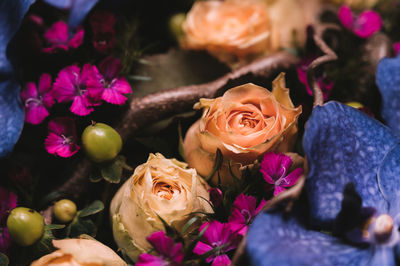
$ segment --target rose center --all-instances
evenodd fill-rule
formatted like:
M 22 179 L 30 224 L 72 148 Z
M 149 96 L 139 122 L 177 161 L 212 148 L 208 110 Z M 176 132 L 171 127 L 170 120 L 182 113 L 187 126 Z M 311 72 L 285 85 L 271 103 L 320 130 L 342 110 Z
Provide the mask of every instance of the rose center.
M 157 182 L 153 188 L 153 193 L 154 193 L 160 197 L 165 198 L 163 199 L 171 200 L 173 197 L 175 193 L 179 193 L 181 192 L 179 187 L 173 186 L 164 182 Z

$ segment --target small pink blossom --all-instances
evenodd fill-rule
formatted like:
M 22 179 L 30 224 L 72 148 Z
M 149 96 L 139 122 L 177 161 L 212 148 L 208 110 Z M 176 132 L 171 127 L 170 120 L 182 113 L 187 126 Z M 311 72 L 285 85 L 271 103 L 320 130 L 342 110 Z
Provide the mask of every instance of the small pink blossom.
M 173 239 L 165 235 L 165 231 L 159 231 L 154 233 L 147 237 L 147 241 L 152 245 L 154 249 L 158 254 L 160 256 L 156 256 L 145 253 L 141 254 L 136 264 L 138 266 L 177 266 L 182 265 L 183 257 L 184 256 L 182 247 L 182 243 L 174 243 Z
M 256 216 L 262 209 L 267 202 L 263 199 L 256 208 L 256 198 L 248 195 L 240 194 L 235 200 L 233 205 L 232 212 L 228 220 L 234 230 L 238 232 L 241 236 L 246 234 L 248 227 L 252 222 Z
M 93 97 L 101 97 L 101 99 L 109 103 L 114 104 L 120 105 L 124 103 L 127 99 L 124 95 L 132 92 L 131 86 L 124 77 L 118 76 L 122 68 L 122 66 L 119 59 L 108 56 L 100 63 L 98 68 L 94 66 L 93 69 L 94 74 L 92 79 L 89 82 L 89 86 L 93 88 L 90 92 Z
M 43 48 L 43 52 L 48 53 L 53 53 L 57 52 L 61 50 L 67 51 L 71 48 L 77 49 L 82 43 L 84 36 L 84 29 L 81 27 L 77 27 L 74 35 L 70 39 L 69 32 L 68 24 L 62 21 L 58 21 L 51 26 L 44 34 L 44 37 L 49 47 Z
M 76 144 L 77 138 L 75 125 L 73 119 L 69 117 L 63 117 L 61 118 L 56 118 L 50 121 L 48 125 L 49 134 L 45 140 L 45 147 L 48 153 L 62 157 L 66 158 L 71 156 L 75 154 L 81 148 Z
M 316 57 L 310 56 L 312 57 L 306 57 L 301 60 L 296 70 L 297 70 L 297 74 L 300 81 L 306 88 L 307 93 L 312 96 L 313 94 L 312 90 L 309 85 L 307 79 L 307 71 L 308 67 L 311 63 Z M 322 91 L 324 102 L 328 98 L 334 86 L 334 83 L 324 76 L 320 77 L 317 77 L 317 80 L 318 84 Z
M 367 10 L 363 12 L 358 16 L 355 16 L 351 10 L 348 6 L 342 6 L 339 10 L 338 15 L 339 19 L 344 26 L 358 36 L 362 38 L 368 38 L 380 30 L 383 24 L 382 20 L 379 14 L 372 10 Z
M 208 191 L 210 196 L 210 200 L 214 207 L 217 207 L 221 205 L 223 201 L 223 195 L 221 190 L 217 188 L 210 188 Z
M 83 116 L 87 115 L 93 111 L 93 106 L 97 105 L 100 99 L 95 97 L 91 97 L 90 91 L 95 89 L 88 84 L 88 80 L 93 78 L 93 66 L 89 64 L 85 64 L 82 69 L 75 65 L 66 67 L 59 72 L 56 80 L 53 87 L 54 95 L 58 102 L 66 102 L 73 101 L 73 102 L 70 108 L 71 112 L 78 115 Z
M 39 81 L 38 88 L 34 82 L 28 82 L 24 88 L 21 92 L 20 96 L 22 101 L 24 105 L 25 115 L 25 122 L 33 124 L 40 124 L 49 114 L 48 110 L 51 108 L 54 103 L 54 99 L 52 93 L 52 85 L 51 76 L 45 73 L 41 75 Z
M 397 42 L 393 44 L 393 48 L 396 56 L 400 54 L 400 42 Z
M 289 169 L 292 165 L 292 161 L 290 157 L 285 155 L 281 153 L 275 154 L 274 152 L 264 153 L 263 159 L 261 163 L 261 168 L 260 170 L 263 175 L 266 182 L 270 184 L 274 185 L 274 196 L 278 195 L 289 187 L 293 186 L 297 181 L 303 172 L 303 168 L 297 168 L 290 173 L 288 173 Z
M 201 255 L 210 251 L 217 247 L 221 247 L 221 249 L 206 259 L 207 264 L 211 262 L 213 266 L 219 266 L 230 265 L 230 259 L 226 253 L 231 250 L 235 249 L 238 245 L 242 237 L 241 235 L 236 232 L 230 223 L 221 223 L 217 221 L 205 222 L 200 228 L 199 231 L 201 231 L 205 228 L 207 228 L 200 242 L 198 242 L 193 251 L 196 254 Z
M 99 10 L 94 12 L 90 18 L 90 22 L 93 34 L 92 38 L 92 42 L 94 47 L 96 51 L 103 54 L 107 54 L 111 53 L 115 45 L 116 41 L 115 34 L 115 30 L 114 28 L 116 20 L 114 14 L 108 11 Z

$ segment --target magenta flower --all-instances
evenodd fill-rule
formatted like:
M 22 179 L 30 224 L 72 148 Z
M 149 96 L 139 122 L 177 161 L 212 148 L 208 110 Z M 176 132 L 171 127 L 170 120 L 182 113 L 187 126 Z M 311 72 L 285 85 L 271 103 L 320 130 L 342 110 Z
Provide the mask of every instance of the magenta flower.
M 104 54 L 110 54 L 116 43 L 115 32 L 114 28 L 116 20 L 114 14 L 108 11 L 99 10 L 94 12 L 90 18 L 90 22 L 93 34 L 92 40 L 93 46 L 97 52 Z
M 383 23 L 381 18 L 379 14 L 372 10 L 367 10 L 361 13 L 358 17 L 354 15 L 350 8 L 347 6 L 342 6 L 339 10 L 338 17 L 342 24 L 348 29 L 358 36 L 362 38 L 368 38 L 381 29 Z
M 58 102 L 66 102 L 73 101 L 73 102 L 70 108 L 71 112 L 78 115 L 83 116 L 87 115 L 93 111 L 93 106 L 98 104 L 100 99 L 91 96 L 89 91 L 96 88 L 93 88 L 88 84 L 88 80 L 93 78 L 94 73 L 93 70 L 93 66 L 89 64 L 85 64 L 82 69 L 74 65 L 66 67 L 59 72 L 56 80 L 53 87 L 54 95 Z
M 76 144 L 77 138 L 75 126 L 73 119 L 69 117 L 63 117 L 61 118 L 56 118 L 50 121 L 48 125 L 49 134 L 48 135 L 44 142 L 46 151 L 51 154 L 66 158 L 72 156 L 81 148 Z
M 267 202 L 263 199 L 256 208 L 256 201 L 257 201 L 255 197 L 249 195 L 245 195 L 242 193 L 235 199 L 233 209 L 232 207 L 232 212 L 228 220 L 234 230 L 238 232 L 242 236 L 246 234 L 248 227 L 252 222 L 256 216 L 262 209 Z
M 303 172 L 303 168 L 297 168 L 288 174 L 289 169 L 292 165 L 292 161 L 290 157 L 285 155 L 281 153 L 275 154 L 274 152 L 264 153 L 263 159 L 261 163 L 261 168 L 260 170 L 263 175 L 266 182 L 270 184 L 274 185 L 274 197 L 285 190 L 285 188 L 293 186 L 297 181 L 300 176 Z
M 302 59 L 297 68 L 297 74 L 300 81 L 306 88 L 308 94 L 312 96 L 313 94 L 312 90 L 308 84 L 307 77 L 307 68 L 316 57 L 315 57 L 309 56 L 311 57 L 306 57 Z M 323 99 L 326 100 L 329 96 L 334 86 L 334 83 L 324 76 L 320 77 L 317 77 L 317 80 L 318 84 L 322 91 L 323 95 Z
M 212 222 L 207 222 L 202 225 L 199 230 L 200 231 L 207 227 L 207 228 L 200 242 L 198 242 L 193 251 L 196 254 L 200 255 L 210 251 L 215 248 L 220 247 L 221 249 L 206 259 L 207 264 L 211 262 L 213 266 L 217 266 L 230 265 L 230 259 L 226 253 L 231 250 L 235 249 L 238 245 L 240 241 L 242 236 L 235 231 L 230 223 L 221 223 L 217 221 L 210 221 Z
M 58 21 L 51 26 L 44 34 L 44 37 L 49 47 L 43 48 L 43 52 L 48 53 L 53 53 L 57 52 L 61 50 L 67 51 L 71 48 L 78 48 L 82 44 L 84 36 L 84 29 L 81 27 L 77 27 L 74 35 L 70 38 L 68 30 L 69 31 L 67 23 L 62 21 Z
M 5 253 L 7 253 L 7 251 L 11 243 L 11 240 L 6 226 L 6 222 L 8 215 L 9 211 L 13 209 L 17 206 L 17 195 L 12 192 L 8 191 L 0 186 L 0 252 Z
M 154 249 L 158 254 L 160 256 L 156 256 L 145 253 L 141 254 L 136 264 L 138 266 L 175 266 L 182 265 L 183 257 L 184 256 L 181 242 L 175 244 L 173 239 L 165 235 L 165 231 L 159 231 L 154 233 L 147 237 L 147 241 L 152 245 Z
M 22 101 L 24 105 L 25 115 L 25 122 L 33 124 L 39 124 L 49 115 L 48 111 L 54 103 L 54 99 L 52 93 L 52 85 L 51 76 L 45 73 L 40 76 L 38 88 L 34 82 L 28 82 L 25 87 L 21 92 L 20 96 Z
M 400 54 L 400 42 L 397 42 L 393 44 L 393 49 L 395 53 L 395 57 L 396 56 Z
M 109 56 L 99 63 L 99 68 L 94 66 L 93 69 L 94 74 L 92 79 L 89 82 L 89 86 L 93 88 L 90 92 L 93 97 L 99 97 L 103 100 L 109 103 L 119 105 L 124 103 L 127 99 L 124 95 L 132 92 L 131 86 L 124 77 L 118 76 L 118 75 L 122 68 L 120 61 L 116 58 Z

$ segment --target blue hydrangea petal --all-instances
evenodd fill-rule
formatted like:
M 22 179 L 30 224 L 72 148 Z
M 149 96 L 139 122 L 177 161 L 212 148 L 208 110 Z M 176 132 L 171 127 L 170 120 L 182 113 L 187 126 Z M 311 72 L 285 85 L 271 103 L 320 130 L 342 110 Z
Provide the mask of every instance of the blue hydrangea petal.
M 20 85 L 14 80 L 13 69 L 7 54 L 7 47 L 19 28 L 23 18 L 34 0 L 14 0 L 10 1 L 6 0 L 0 0 L 0 157 L 6 156 L 13 148 L 18 139 L 23 126 L 24 118 L 24 113 L 19 98 Z
M 377 69 L 376 78 L 376 82 L 378 86 L 382 96 L 382 116 L 385 120 L 388 126 L 400 137 L 400 122 L 399 124 L 400 116 L 400 55 L 395 58 L 386 58 L 381 60 L 378 65 Z
M 99 0 L 75 0 L 72 5 L 70 11 L 68 21 L 69 27 L 73 28 L 81 24 L 83 20 L 84 20 L 86 16 L 95 5 L 98 1 Z
M 387 212 L 388 208 L 387 202 L 379 191 L 377 181 L 377 171 L 386 154 L 397 144 L 398 140 L 392 132 L 385 126 L 361 112 L 351 107 L 335 102 L 330 102 L 322 106 L 316 107 L 307 123 L 303 141 L 303 145 L 309 164 L 309 173 L 307 178 L 306 187 L 309 196 L 311 221 L 314 225 L 329 229 L 340 210 L 344 187 L 348 182 L 353 182 L 357 191 L 363 199 L 363 205 L 374 207 L 380 212 Z
M 363 249 L 346 244 L 336 237 L 323 233 L 305 229 L 301 223 L 295 218 L 283 219 L 281 212 L 263 213 L 259 214 L 250 227 L 247 235 L 246 250 L 249 258 L 252 265 L 263 266 L 277 265 L 282 266 L 287 266 L 318 265 L 322 266 L 345 265 L 367 265 L 373 256 L 373 249 L 368 247 Z
M 72 0 L 43 0 L 48 4 L 60 9 L 69 9 L 72 5 Z
M 394 217 L 400 214 L 400 145 L 397 145 L 387 154 L 379 169 L 378 174 L 378 183 L 380 191 L 389 203 L 389 213 Z

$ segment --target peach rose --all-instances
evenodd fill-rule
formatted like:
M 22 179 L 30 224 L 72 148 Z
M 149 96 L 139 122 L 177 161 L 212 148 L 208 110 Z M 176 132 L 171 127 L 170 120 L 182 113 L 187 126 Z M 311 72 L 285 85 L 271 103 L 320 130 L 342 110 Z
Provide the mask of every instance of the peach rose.
M 253 56 L 263 53 L 274 51 L 280 48 L 293 47 L 294 43 L 293 36 L 296 35 L 296 42 L 300 44 L 304 43 L 306 38 L 306 26 L 315 22 L 315 15 L 316 11 L 319 6 L 319 0 L 231 0 L 222 1 L 212 0 L 210 1 L 197 1 L 187 15 L 186 21 L 183 24 L 183 29 L 185 33 L 185 37 L 181 40 L 182 46 L 187 49 L 205 49 L 222 61 L 229 62 L 235 61 L 235 57 L 242 59 L 247 56 Z
M 64 239 L 62 240 L 53 240 L 52 243 L 58 250 L 46 255 L 32 263 L 31 266 L 42 266 L 46 265 L 63 266 L 71 265 L 78 266 L 125 266 L 127 265 L 112 249 L 95 240 L 87 239 Z
M 201 176 L 209 176 L 214 163 L 216 151 L 220 149 L 225 159 L 220 173 L 223 184 L 229 184 L 232 180 L 228 170 L 228 164 L 230 164 L 236 175 L 240 175 L 238 170 L 241 166 L 251 164 L 264 153 L 271 150 L 282 152 L 287 152 L 294 143 L 297 132 L 297 121 L 302 109 L 300 105 L 295 109 L 289 95 L 289 91 L 285 86 L 284 74 L 282 73 L 274 80 L 272 93 L 264 88 L 250 83 L 230 89 L 221 97 L 214 99 L 202 99 L 195 105 L 195 109 L 203 108 L 203 115 L 188 131 L 185 137 L 184 144 L 185 157 L 190 167 L 194 167 Z M 215 175 L 211 182 L 218 183 Z

